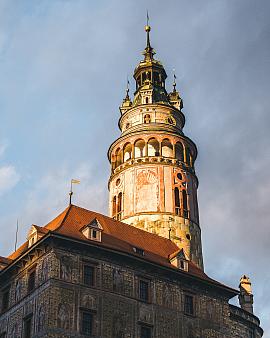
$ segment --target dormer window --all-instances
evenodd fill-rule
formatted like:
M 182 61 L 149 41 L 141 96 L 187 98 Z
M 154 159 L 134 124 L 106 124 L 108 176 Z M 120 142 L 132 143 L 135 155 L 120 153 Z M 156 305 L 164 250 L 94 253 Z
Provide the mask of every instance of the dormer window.
M 180 251 L 172 255 L 169 259 L 171 264 L 183 271 L 188 271 L 189 266 L 188 265 L 189 263 L 187 259 L 183 250 L 182 248 Z
M 94 219 L 94 220 L 82 229 L 82 232 L 85 237 L 90 240 L 101 242 L 102 237 L 102 233 L 103 229 L 97 219 Z
M 28 247 L 30 247 L 38 241 L 46 232 L 44 229 L 38 226 L 34 225 L 32 225 L 29 232 L 27 237 L 28 243 Z
M 188 264 L 187 260 L 181 259 L 179 261 L 179 269 L 186 271 L 188 271 Z
M 144 250 L 140 248 L 136 247 L 133 247 L 133 251 L 137 254 L 143 256 L 144 256 Z

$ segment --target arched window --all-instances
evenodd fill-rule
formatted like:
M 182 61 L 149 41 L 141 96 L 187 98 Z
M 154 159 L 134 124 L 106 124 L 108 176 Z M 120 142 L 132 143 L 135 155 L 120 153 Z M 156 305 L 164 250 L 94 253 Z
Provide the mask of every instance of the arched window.
M 151 138 L 148 142 L 148 156 L 160 156 L 159 147 L 159 143 L 155 138 Z
M 164 139 L 162 142 L 162 156 L 167 157 L 173 157 L 173 147 L 170 141 L 168 140 L 170 139 Z
M 182 190 L 182 199 L 183 209 L 183 213 L 184 217 L 188 217 L 188 210 L 187 195 L 186 190 Z
M 175 209 L 175 213 L 178 215 L 180 215 L 180 202 L 179 189 L 180 188 L 176 187 L 174 189 L 174 199 Z
M 129 143 L 127 143 L 124 147 L 124 162 L 129 161 L 127 160 L 131 159 L 132 155 L 132 145 Z
M 118 148 L 115 153 L 116 163 L 116 167 L 117 167 L 122 164 L 122 161 L 121 150 L 122 149 Z
M 113 199 L 112 214 L 113 217 L 115 217 L 117 212 L 116 205 L 116 196 L 114 196 Z
M 144 114 L 144 123 L 148 124 L 149 122 L 150 124 L 151 120 L 150 114 L 146 114 L 145 116 Z
M 149 103 L 149 99 L 150 98 L 146 97 L 145 102 L 147 105 Z
M 139 140 L 137 140 L 134 145 L 135 157 L 136 158 L 142 157 L 146 155 L 145 151 L 146 151 L 145 141 L 141 139 Z
M 123 203 L 122 198 L 122 193 L 121 191 L 118 195 L 117 208 L 117 219 L 119 220 L 121 219 L 122 209 L 122 201 Z
M 175 145 L 175 155 L 176 159 L 179 159 L 177 160 L 183 161 L 183 146 L 181 142 L 177 142 Z
M 153 75 L 153 81 L 155 85 L 158 85 L 159 83 L 159 73 L 158 72 L 154 72 Z
M 190 152 L 190 166 L 193 167 L 193 156 Z
M 186 161 L 187 165 L 191 166 L 190 165 L 190 151 L 188 147 L 186 149 Z
M 146 73 L 142 73 L 142 84 L 145 82 L 146 78 Z

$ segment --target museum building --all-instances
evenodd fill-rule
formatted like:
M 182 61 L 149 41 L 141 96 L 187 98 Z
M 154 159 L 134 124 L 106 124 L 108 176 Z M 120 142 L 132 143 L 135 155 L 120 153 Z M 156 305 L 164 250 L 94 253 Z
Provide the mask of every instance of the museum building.
M 215 280 L 205 274 L 203 261 L 197 197 L 198 180 L 194 166 L 197 155 L 197 148 L 193 141 L 184 134 L 185 117 L 182 111 L 183 103 L 174 80 L 172 92 L 168 93 L 165 86 L 166 72 L 161 62 L 155 59 L 155 52 L 150 43 L 150 25 L 145 27 L 147 37 L 143 60 L 135 67 L 134 78 L 136 85 L 134 97 L 130 97 L 128 88 L 120 110 L 119 127 L 122 135 L 109 147 L 108 156 L 111 166 L 111 174 L 109 180 L 109 207 L 110 217 L 70 204 L 64 211 L 44 226 L 31 225 L 26 242 L 8 257 L 0 257 L 0 338 L 95 338 L 260 338 L 263 334 L 259 320 L 253 313 L 253 297 L 249 278 L 243 274 L 238 291 Z M 239 307 L 228 303 L 234 296 L 239 298 Z

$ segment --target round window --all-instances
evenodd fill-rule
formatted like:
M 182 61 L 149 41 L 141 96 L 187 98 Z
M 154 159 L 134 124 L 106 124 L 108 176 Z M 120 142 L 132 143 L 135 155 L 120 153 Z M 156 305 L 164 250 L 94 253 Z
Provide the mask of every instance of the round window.
M 166 123 L 173 125 L 175 125 L 175 121 L 173 117 L 169 117 L 167 118 L 166 119 Z
M 186 237 L 189 241 L 191 239 L 190 234 L 186 234 Z
M 182 174 L 181 173 L 177 173 L 177 178 L 180 180 L 182 180 Z

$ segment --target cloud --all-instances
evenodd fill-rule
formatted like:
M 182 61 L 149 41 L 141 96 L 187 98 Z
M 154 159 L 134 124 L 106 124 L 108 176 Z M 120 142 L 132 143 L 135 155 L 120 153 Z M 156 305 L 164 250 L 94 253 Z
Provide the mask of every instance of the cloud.
M 0 157 L 3 156 L 7 148 L 8 144 L 6 141 L 1 143 L 0 144 Z
M 2 195 L 7 192 L 14 188 L 19 181 L 20 180 L 20 176 L 17 172 L 15 166 L 7 164 L 5 164 L 0 166 L 0 195 Z M 6 150 L 8 146 L 8 142 L 3 140 L 0 144 L 0 157 L 2 157 L 6 152 Z
M 16 171 L 15 167 L 11 165 L 6 165 L 8 166 L 4 166 L 0 167 L 0 195 L 2 195 L 10 190 L 19 182 L 20 178 L 19 174 Z
M 43 226 L 59 213 L 63 211 L 69 204 L 69 200 L 70 182 L 71 178 L 79 179 L 82 182 L 73 186 L 73 193 L 72 203 L 90 209 L 106 213 L 106 194 L 105 185 L 100 180 L 96 180 L 90 163 L 84 162 L 78 164 L 73 170 L 64 165 L 61 167 L 51 171 L 42 177 L 39 178 L 27 193 L 25 199 L 23 206 L 20 212 L 23 225 L 23 233 L 26 233 L 29 226 L 33 223 Z

